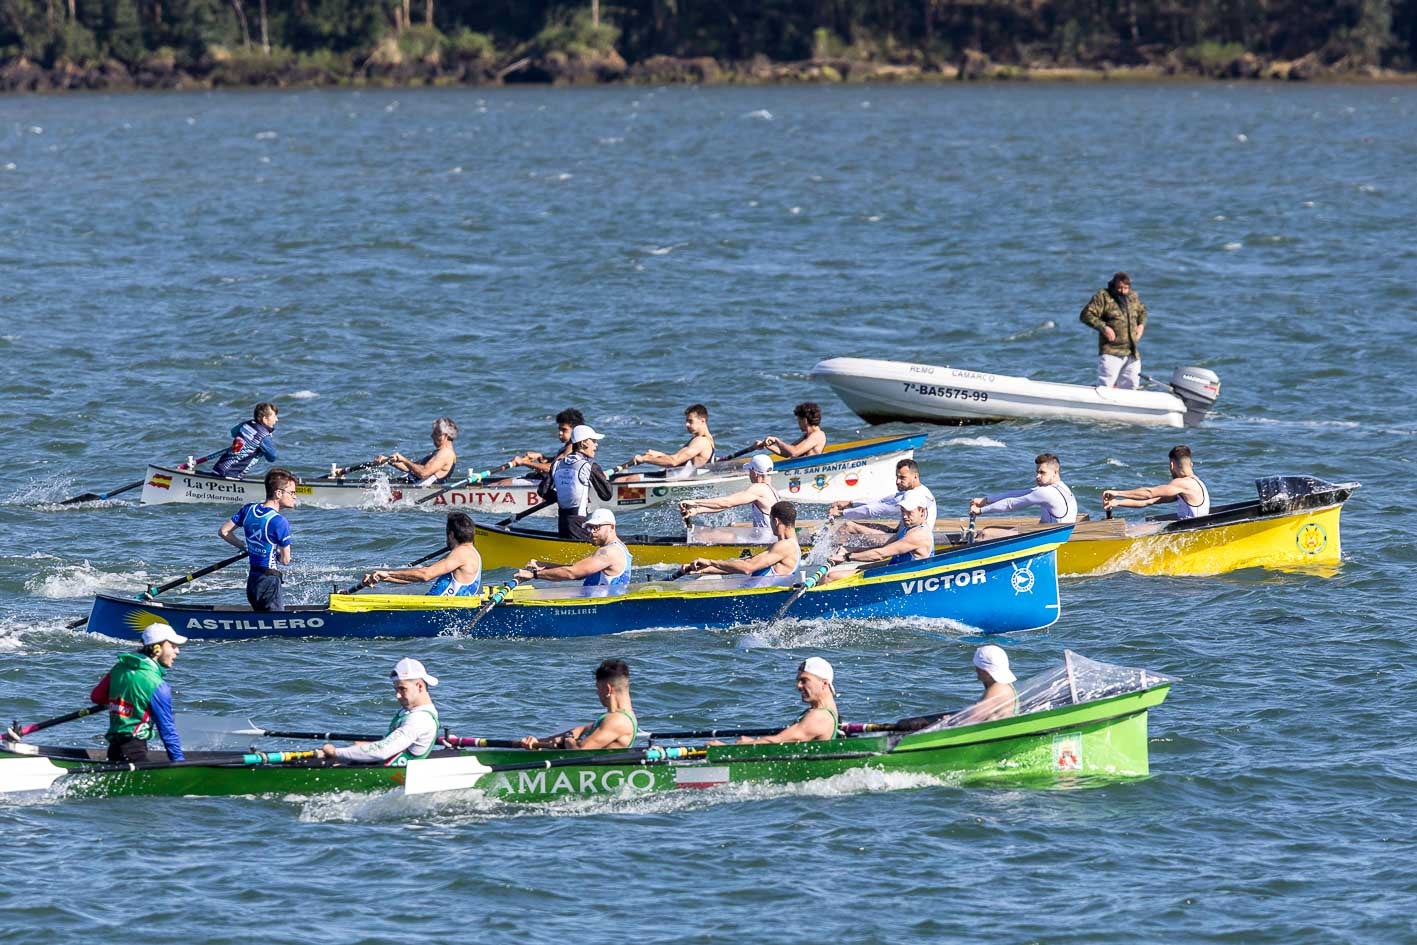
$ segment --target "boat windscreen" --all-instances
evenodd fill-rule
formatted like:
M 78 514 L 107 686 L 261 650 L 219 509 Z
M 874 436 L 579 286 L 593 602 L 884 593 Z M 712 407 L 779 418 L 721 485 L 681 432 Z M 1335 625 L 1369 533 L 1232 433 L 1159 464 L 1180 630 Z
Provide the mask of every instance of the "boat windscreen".
M 1126 667 L 1089 659 L 1069 650 L 1065 650 L 1063 664 L 1016 684 L 1017 716 L 1090 702 L 1122 694 L 1142 691 L 1160 684 L 1175 682 L 1177 678 L 1140 668 Z M 925 731 L 931 731 L 974 724 L 984 720 L 972 706 L 931 726 Z

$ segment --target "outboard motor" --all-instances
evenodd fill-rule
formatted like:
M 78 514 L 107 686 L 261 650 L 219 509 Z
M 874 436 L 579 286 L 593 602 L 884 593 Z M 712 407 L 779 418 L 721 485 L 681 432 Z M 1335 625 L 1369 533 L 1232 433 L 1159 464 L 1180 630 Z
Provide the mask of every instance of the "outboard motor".
M 1207 369 L 1192 366 L 1174 369 L 1169 385 L 1186 406 L 1184 421 L 1186 426 L 1197 426 L 1203 421 L 1210 408 L 1219 397 L 1220 389 L 1220 381 L 1217 374 Z

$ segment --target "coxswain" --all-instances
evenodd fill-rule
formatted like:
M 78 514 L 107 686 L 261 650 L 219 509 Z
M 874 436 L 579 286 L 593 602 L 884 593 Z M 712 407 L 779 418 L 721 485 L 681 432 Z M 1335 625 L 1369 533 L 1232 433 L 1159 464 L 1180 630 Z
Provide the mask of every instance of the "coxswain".
M 1194 473 L 1190 447 L 1178 444 L 1168 452 L 1169 468 L 1172 478 L 1169 482 L 1157 486 L 1126 490 L 1104 490 L 1102 494 L 1103 507 L 1109 514 L 1116 507 L 1146 507 L 1168 498 L 1175 498 L 1176 514 L 1178 521 L 1210 514 L 1210 498 L 1207 487 Z
M 443 416 L 433 422 L 431 434 L 434 450 L 419 461 L 410 460 L 397 451 L 391 454 L 376 456 L 375 463 L 388 464 L 406 473 L 410 482 L 420 485 L 427 485 L 446 482 L 451 479 L 456 468 L 457 456 L 453 444 L 458 435 L 458 425 L 449 417 Z
M 795 573 L 798 568 L 801 552 L 795 525 L 797 517 L 796 507 L 790 501 L 779 501 L 771 507 L 770 518 L 774 541 L 769 548 L 749 558 L 711 559 L 697 558 L 687 566 L 686 571 L 702 574 L 737 574 L 758 577 L 783 576 Z
M 405 658 L 398 661 L 389 675 L 400 710 L 394 714 L 385 738 L 371 742 L 355 742 L 352 746 L 338 747 L 326 742 L 318 751 L 322 758 L 359 764 L 381 764 L 387 766 L 406 766 L 409 761 L 428 757 L 436 747 L 439 731 L 439 717 L 429 692 L 430 688 L 438 685 L 438 679 L 428 672 L 418 659 Z
M 742 736 L 737 740 L 737 744 L 782 744 L 834 740 L 837 736 L 840 722 L 834 696 L 834 670 L 828 661 L 820 657 L 811 657 L 799 664 L 796 680 L 796 687 L 807 707 L 792 724 L 775 734 L 759 737 Z M 708 745 L 722 745 L 720 741 L 709 741 Z
M 213 471 L 216 475 L 233 479 L 243 479 L 249 466 L 261 457 L 271 463 L 278 459 L 274 431 L 279 418 L 277 408 L 274 403 L 262 402 L 254 406 L 252 418 L 233 427 L 231 431 L 232 443 L 214 462 Z
M 446 543 L 450 553 L 438 561 L 422 567 L 412 567 L 394 570 L 377 570 L 364 575 L 363 586 L 372 587 L 382 582 L 398 584 L 412 584 L 432 581 L 426 596 L 479 596 L 481 589 L 482 561 L 475 544 L 476 525 L 466 513 L 452 512 L 447 515 L 446 530 Z
M 188 638 L 178 635 L 168 623 L 157 622 L 148 625 L 141 633 L 141 646 L 135 651 L 122 653 L 112 668 L 91 691 L 90 698 L 95 705 L 108 705 L 107 759 L 122 763 L 140 763 L 148 761 L 147 743 L 156 730 L 170 761 L 185 760 L 173 714 L 170 688 L 165 677 Z
M 246 590 L 249 604 L 255 612 L 284 611 L 282 588 L 283 575 L 276 565 L 288 565 L 291 560 L 291 533 L 288 519 L 280 513 L 296 505 L 296 479 L 287 469 L 273 468 L 267 472 L 264 480 L 266 499 L 263 503 L 247 503 L 219 528 L 219 536 L 232 545 L 249 553 L 250 570 Z M 235 537 L 236 528 L 242 529 L 243 538 Z
M 613 493 L 607 477 L 599 465 L 594 462 L 599 440 L 605 438 L 590 426 L 582 424 L 573 428 L 570 435 L 571 451 L 554 462 L 549 475 L 538 485 L 537 494 L 543 502 L 555 501 L 558 509 L 558 535 L 563 538 L 590 539 L 590 534 L 586 527 L 586 516 L 589 510 L 592 490 L 603 501 L 608 501 Z
M 684 501 L 680 503 L 680 512 L 687 524 L 691 517 L 707 512 L 720 511 L 746 506 L 751 506 L 751 531 L 746 537 L 731 529 L 724 532 L 701 530 L 695 531 L 694 540 L 703 543 L 746 540 L 755 543 L 775 540 L 770 517 L 771 508 L 781 500 L 781 496 L 771 484 L 773 461 L 769 455 L 761 453 L 753 456 L 747 464 L 749 485 L 739 492 L 725 496 Z
M 597 509 L 584 522 L 595 550 L 592 554 L 570 565 L 548 566 L 533 559 L 522 569 L 516 572 L 515 577 L 520 581 L 536 580 L 563 581 L 581 580 L 584 587 L 608 587 L 614 590 L 624 589 L 631 581 L 632 556 L 617 535 L 615 515 L 607 509 Z
M 781 456 L 792 458 L 821 454 L 827 443 L 827 436 L 821 429 L 821 410 L 818 404 L 811 402 L 797 404 L 793 411 L 802 435 L 793 444 L 775 436 L 768 436 L 757 443 L 755 447 L 768 449 Z
M 575 727 L 563 733 L 542 738 L 529 736 L 521 740 L 522 747 L 532 750 L 551 749 L 619 749 L 631 747 L 638 733 L 638 725 L 631 701 L 630 690 L 630 669 L 624 661 L 619 659 L 606 659 L 595 669 L 594 677 L 598 700 L 605 710 L 594 722 Z
M 634 465 L 647 464 L 678 470 L 690 474 L 697 468 L 712 462 L 714 458 L 715 443 L 708 424 L 708 408 L 701 404 L 693 404 L 684 411 L 686 431 L 691 435 L 684 446 L 670 454 L 652 448 L 631 458 Z

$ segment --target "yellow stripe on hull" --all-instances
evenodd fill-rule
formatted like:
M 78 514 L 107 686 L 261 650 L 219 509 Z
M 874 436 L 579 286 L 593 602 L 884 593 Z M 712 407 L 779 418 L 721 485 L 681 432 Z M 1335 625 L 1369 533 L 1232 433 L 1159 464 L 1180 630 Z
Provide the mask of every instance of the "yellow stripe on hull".
M 1059 549 L 1059 574 L 1067 576 L 1099 575 L 1126 571 L 1149 576 L 1198 576 L 1215 575 L 1249 567 L 1331 569 L 1341 562 L 1339 521 L 1342 505 L 1297 511 L 1292 514 L 1176 532 L 1121 538 L 1090 538 L 1078 534 L 1086 525 L 1075 530 L 1074 537 Z

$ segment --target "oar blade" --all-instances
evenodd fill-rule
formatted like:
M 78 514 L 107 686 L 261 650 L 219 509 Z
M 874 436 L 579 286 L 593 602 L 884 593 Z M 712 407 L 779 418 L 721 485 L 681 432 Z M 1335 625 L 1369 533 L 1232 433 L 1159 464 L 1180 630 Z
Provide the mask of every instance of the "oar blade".
M 77 504 L 102 500 L 102 496 L 95 493 L 87 493 L 77 496 L 65 499 L 57 504 L 61 505 Z
M 416 759 L 409 762 L 405 771 L 404 794 L 413 795 L 472 789 L 479 779 L 493 770 L 483 764 L 473 755 L 460 755 L 441 758 Z
M 56 780 L 66 773 L 65 769 L 42 757 L 28 757 L 24 758 L 11 758 L 0 760 L 0 794 L 32 792 L 48 790 Z

